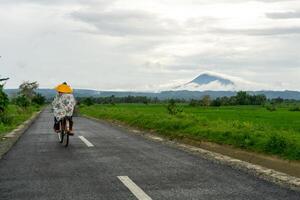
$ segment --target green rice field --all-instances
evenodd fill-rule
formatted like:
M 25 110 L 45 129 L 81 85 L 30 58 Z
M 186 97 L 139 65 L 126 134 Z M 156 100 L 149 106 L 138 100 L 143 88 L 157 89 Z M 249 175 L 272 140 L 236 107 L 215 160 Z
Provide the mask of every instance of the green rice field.
M 188 138 L 194 140 L 208 141 L 220 144 L 227 144 L 236 147 L 266 154 L 277 155 L 283 158 L 291 160 L 300 160 L 300 112 L 292 112 L 286 107 L 277 108 L 277 110 L 272 112 L 261 106 L 235 106 L 213 107 L 193 107 L 184 104 L 178 105 L 183 111 L 175 115 L 170 115 L 167 110 L 165 104 L 119 104 L 113 105 L 100 104 L 89 106 L 80 105 L 80 110 L 81 114 L 101 119 L 118 121 L 145 130 L 150 130 L 173 139 L 177 139 Z

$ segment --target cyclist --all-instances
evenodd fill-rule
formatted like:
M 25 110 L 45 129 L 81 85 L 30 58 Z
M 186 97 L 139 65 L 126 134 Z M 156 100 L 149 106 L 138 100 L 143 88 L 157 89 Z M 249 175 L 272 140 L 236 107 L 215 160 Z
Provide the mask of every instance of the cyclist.
M 70 132 L 69 134 L 73 135 L 73 122 L 72 118 L 74 109 L 76 102 L 74 97 L 72 88 L 65 82 L 56 87 L 55 89 L 57 92 L 57 94 L 52 103 L 54 115 L 54 130 L 55 132 L 59 132 L 59 121 L 66 117 L 69 120 L 70 124 Z

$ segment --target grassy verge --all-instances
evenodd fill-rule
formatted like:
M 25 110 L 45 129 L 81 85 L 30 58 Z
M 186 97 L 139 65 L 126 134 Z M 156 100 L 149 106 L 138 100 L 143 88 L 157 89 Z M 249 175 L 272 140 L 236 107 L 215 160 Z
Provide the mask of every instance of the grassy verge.
M 300 112 L 292 112 L 285 108 L 281 108 L 274 112 L 267 111 L 265 108 L 258 106 L 238 106 L 214 108 L 192 107 L 185 105 L 181 105 L 183 112 L 176 115 L 169 115 L 165 105 L 120 104 L 118 105 L 103 105 L 81 106 L 80 111 L 83 114 L 101 119 L 115 120 L 127 123 L 128 125 L 148 130 L 153 130 L 158 133 L 171 138 L 179 138 L 177 139 L 187 138 L 195 140 L 209 141 L 221 144 L 227 144 L 244 149 L 276 155 L 289 160 L 300 160 Z
M 25 109 L 23 109 L 15 105 L 9 105 L 7 110 L 6 112 L 5 119 L 6 123 L 1 123 L 0 121 L 0 137 L 4 135 L 6 133 L 11 131 L 28 119 L 32 116 L 33 113 L 40 110 L 40 108 L 39 107 L 31 106 Z

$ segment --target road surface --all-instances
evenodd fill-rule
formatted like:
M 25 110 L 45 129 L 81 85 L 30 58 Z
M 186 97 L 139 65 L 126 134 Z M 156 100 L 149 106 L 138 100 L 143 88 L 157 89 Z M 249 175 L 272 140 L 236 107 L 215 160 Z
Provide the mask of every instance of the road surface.
M 64 148 L 58 141 L 57 135 L 52 132 L 52 116 L 49 110 L 45 110 L 31 127 L 25 133 L 10 151 L 0 161 L 0 199 L 17 199 L 39 200 L 44 199 L 63 200 L 116 199 L 170 199 L 174 200 L 193 199 L 215 200 L 220 199 L 241 199 L 300 200 L 300 193 L 283 188 L 240 171 L 204 159 L 199 156 L 159 143 L 145 139 L 140 136 L 132 134 L 118 127 L 82 118 L 75 118 L 76 136 L 72 137 L 68 148 Z

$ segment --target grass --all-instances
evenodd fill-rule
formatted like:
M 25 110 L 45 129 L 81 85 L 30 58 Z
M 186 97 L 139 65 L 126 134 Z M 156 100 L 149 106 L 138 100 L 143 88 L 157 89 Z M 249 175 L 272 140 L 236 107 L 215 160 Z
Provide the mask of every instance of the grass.
M 26 109 L 19 108 L 18 106 L 14 105 L 9 105 L 7 109 L 5 117 L 7 121 L 7 123 L 1 123 L 0 121 L 0 136 L 4 135 L 6 133 L 11 131 L 28 119 L 32 116 L 33 113 L 39 110 L 40 110 L 40 108 L 33 106 L 31 106 Z
M 187 138 L 195 140 L 209 141 L 221 144 L 228 144 L 236 147 L 253 151 L 276 155 L 289 160 L 300 160 L 300 112 L 292 112 L 286 107 L 281 107 L 272 113 L 262 106 L 239 106 L 217 107 L 191 107 L 187 105 L 179 105 L 184 111 L 176 115 L 171 115 L 167 113 L 166 105 L 158 104 L 153 105 L 135 104 L 120 104 L 116 105 L 103 105 L 81 106 L 80 113 L 97 118 L 109 120 L 115 120 L 127 123 L 128 125 L 148 130 L 153 130 L 158 133 L 171 138 Z

